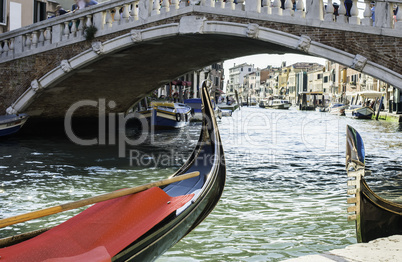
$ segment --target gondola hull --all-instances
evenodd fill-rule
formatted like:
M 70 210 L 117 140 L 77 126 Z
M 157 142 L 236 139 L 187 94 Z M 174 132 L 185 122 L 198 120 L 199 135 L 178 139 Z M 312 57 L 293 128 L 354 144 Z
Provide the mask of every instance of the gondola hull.
M 221 141 L 209 96 L 206 88 L 203 88 L 204 116 L 203 129 L 199 143 L 192 155 L 189 162 L 182 167 L 175 175 L 191 172 L 196 170 L 200 172 L 201 176 L 205 176 L 205 184 L 199 197 L 188 207 L 183 212 L 177 216 L 168 217 L 152 230 L 114 257 L 111 261 L 152 261 L 162 254 L 195 228 L 200 223 L 204 220 L 213 209 L 217 203 L 223 191 L 226 177 L 226 172 Z M 168 194 L 172 194 L 170 190 L 163 188 Z M 205 163 L 214 163 L 211 165 L 205 165 Z M 209 137 L 209 141 L 204 138 Z
M 353 196 L 348 199 L 348 203 L 352 205 L 348 208 L 348 212 L 353 213 L 347 219 L 351 221 L 355 220 L 356 226 L 356 233 L 357 241 L 365 243 L 381 237 L 386 237 L 397 234 L 402 234 L 402 205 L 388 201 L 380 197 L 371 190 L 363 177 L 368 173 L 372 173 L 365 170 L 365 151 L 363 141 L 358 132 L 348 125 L 347 130 L 346 153 L 346 166 L 349 178 L 348 183 L 348 194 Z
M 357 231 L 358 237 L 362 242 L 366 243 L 372 240 L 379 238 L 391 236 L 391 235 L 402 234 L 402 206 L 385 200 L 376 195 L 367 184 L 364 178 L 362 178 L 360 184 L 360 202 L 359 221 L 360 223 L 358 233 Z

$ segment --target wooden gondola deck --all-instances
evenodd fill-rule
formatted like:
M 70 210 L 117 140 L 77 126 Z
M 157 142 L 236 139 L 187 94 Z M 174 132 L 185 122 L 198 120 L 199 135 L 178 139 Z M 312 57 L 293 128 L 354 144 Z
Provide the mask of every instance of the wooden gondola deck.
M 350 245 L 343 249 L 338 249 L 327 252 L 322 254 L 316 255 L 312 255 L 304 256 L 297 258 L 286 260 L 284 261 L 289 262 L 332 262 L 336 261 L 349 262 L 375 262 L 382 261 L 393 262 L 397 262 L 401 261 L 402 253 L 402 235 L 396 235 L 385 238 L 381 238 L 371 241 L 368 243 L 361 243 Z

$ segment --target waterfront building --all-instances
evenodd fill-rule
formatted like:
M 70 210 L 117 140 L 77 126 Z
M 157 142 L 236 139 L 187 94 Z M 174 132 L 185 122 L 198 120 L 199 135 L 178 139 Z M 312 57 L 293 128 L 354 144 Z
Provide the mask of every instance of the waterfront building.
M 317 65 L 313 67 L 307 70 L 308 85 L 308 92 L 323 92 L 323 72 L 324 66 L 320 65 Z
M 11 31 L 22 27 L 27 26 L 40 21 L 48 19 L 50 17 L 55 15 L 56 7 L 59 3 L 57 1 L 49 0 L 30 0 L 32 1 L 24 0 L 0 0 L 0 33 Z
M 243 101 L 247 101 L 247 98 L 251 101 L 256 103 L 259 99 L 260 93 L 260 71 L 257 67 L 256 71 L 252 72 L 244 76 L 243 93 L 241 94 L 242 100 Z
M 298 79 L 298 77 L 304 78 L 305 74 L 300 74 L 302 75 L 298 76 L 299 73 L 306 72 L 310 69 L 319 66 L 319 64 L 315 63 L 298 62 L 287 67 L 288 75 L 287 85 L 286 90 L 286 94 L 289 101 L 293 104 L 294 104 L 298 101 L 297 100 L 299 93 L 308 91 L 307 90 L 306 85 L 307 82 L 302 79 Z
M 244 63 L 238 65 L 234 64 L 233 68 L 229 68 L 229 77 L 226 89 L 226 95 L 230 96 L 234 96 L 235 94 L 235 89 L 239 94 L 239 95 L 243 93 L 244 85 L 243 87 L 244 81 L 244 77 L 248 74 L 257 70 L 253 67 L 255 66 L 250 64 Z

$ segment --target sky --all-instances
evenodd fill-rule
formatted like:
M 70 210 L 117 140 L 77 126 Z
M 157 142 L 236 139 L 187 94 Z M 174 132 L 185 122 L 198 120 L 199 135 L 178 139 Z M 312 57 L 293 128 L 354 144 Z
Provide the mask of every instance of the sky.
M 298 62 L 315 62 L 324 65 L 326 59 L 310 56 L 296 54 L 292 54 L 288 53 L 290 54 L 279 55 L 263 54 L 248 56 L 241 57 L 224 61 L 224 67 L 225 81 L 224 85 L 226 89 L 226 82 L 229 78 L 229 68 L 233 67 L 235 63 L 236 65 L 244 63 L 252 64 L 256 67 L 261 69 L 265 68 L 270 65 L 277 67 L 281 65 L 283 61 L 286 61 L 286 65 L 291 65 Z

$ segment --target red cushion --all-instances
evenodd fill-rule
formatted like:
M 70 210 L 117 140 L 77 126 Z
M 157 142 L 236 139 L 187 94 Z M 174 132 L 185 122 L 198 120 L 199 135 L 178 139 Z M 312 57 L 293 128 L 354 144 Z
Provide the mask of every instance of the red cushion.
M 115 255 L 169 215 L 193 198 L 193 194 L 175 197 L 170 197 L 161 188 L 155 187 L 148 190 L 132 195 L 106 201 L 96 204 L 63 223 L 48 231 L 34 238 L 12 246 L 0 249 L 1 261 L 27 261 L 32 262 L 39 261 L 58 262 L 83 261 L 109 261 Z

